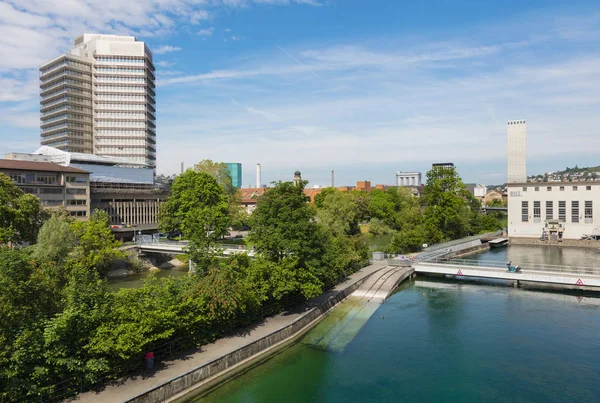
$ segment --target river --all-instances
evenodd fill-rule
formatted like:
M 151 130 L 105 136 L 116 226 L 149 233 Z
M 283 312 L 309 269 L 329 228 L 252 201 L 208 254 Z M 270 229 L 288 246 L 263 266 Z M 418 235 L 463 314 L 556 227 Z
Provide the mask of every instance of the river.
M 520 245 L 511 245 L 501 248 L 493 248 L 480 253 L 464 257 L 464 259 L 480 261 L 496 261 L 505 262 L 512 261 L 513 264 L 517 264 L 523 266 L 527 264 L 540 264 L 559 265 L 579 267 L 600 267 L 600 249 L 568 247 Z
M 600 299 L 487 285 L 475 285 L 437 279 L 419 278 L 405 283 L 375 311 L 360 330 L 341 349 L 319 348 L 312 341 L 323 338 L 322 331 L 329 326 L 326 321 L 337 321 L 351 299 L 346 301 L 295 345 L 222 385 L 206 396 L 191 398 L 188 402 L 252 403 L 291 402 L 597 402 L 600 390 Z M 527 260 L 528 253 L 521 255 L 518 248 L 495 252 L 495 257 Z M 565 250 L 561 253 L 568 262 L 570 253 Z

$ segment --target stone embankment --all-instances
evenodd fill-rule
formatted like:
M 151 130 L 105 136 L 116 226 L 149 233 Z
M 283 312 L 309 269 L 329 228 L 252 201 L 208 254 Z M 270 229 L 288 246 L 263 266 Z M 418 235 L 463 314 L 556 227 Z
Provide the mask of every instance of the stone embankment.
M 584 240 L 564 239 L 560 242 L 554 241 L 543 241 L 538 238 L 530 238 L 514 237 L 510 237 L 510 244 L 515 245 L 526 245 L 549 246 L 572 247 L 599 248 L 600 250 L 600 241 L 590 240 Z

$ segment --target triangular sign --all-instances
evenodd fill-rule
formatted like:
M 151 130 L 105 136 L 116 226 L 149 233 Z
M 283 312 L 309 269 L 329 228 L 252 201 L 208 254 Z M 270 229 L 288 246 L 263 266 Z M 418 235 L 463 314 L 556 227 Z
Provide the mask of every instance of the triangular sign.
M 457 273 L 457 276 L 462 276 L 463 274 L 461 270 L 460 269 Z
M 580 286 L 584 286 L 584 284 L 581 279 L 578 279 L 576 283 L 574 284 Z

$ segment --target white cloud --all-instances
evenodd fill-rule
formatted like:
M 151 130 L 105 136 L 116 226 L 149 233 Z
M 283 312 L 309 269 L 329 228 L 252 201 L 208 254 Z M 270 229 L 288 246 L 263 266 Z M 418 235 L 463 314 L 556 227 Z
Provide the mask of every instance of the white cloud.
M 163 54 L 171 52 L 180 51 L 183 49 L 180 47 L 168 45 L 163 45 L 158 47 L 152 52 L 155 54 Z
M 201 29 L 197 32 L 198 35 L 203 36 L 210 36 L 213 34 L 214 28 L 212 27 L 209 28 Z
M 231 36 L 231 40 L 233 41 L 237 41 L 243 38 L 240 37 L 238 36 Z
M 175 62 L 163 61 L 157 61 L 159 62 L 155 62 L 156 67 L 157 66 L 164 67 L 171 67 L 175 65 Z

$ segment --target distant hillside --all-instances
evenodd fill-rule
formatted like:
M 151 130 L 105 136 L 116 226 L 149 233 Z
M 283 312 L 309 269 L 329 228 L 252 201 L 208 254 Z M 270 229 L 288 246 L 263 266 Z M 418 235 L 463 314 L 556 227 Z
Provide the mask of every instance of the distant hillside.
M 583 181 L 593 181 L 600 180 L 600 166 L 590 167 L 580 167 L 576 166 L 572 168 L 567 167 L 563 170 L 536 175 L 528 177 L 528 181 L 535 182 L 551 182 L 568 181 L 572 182 Z

